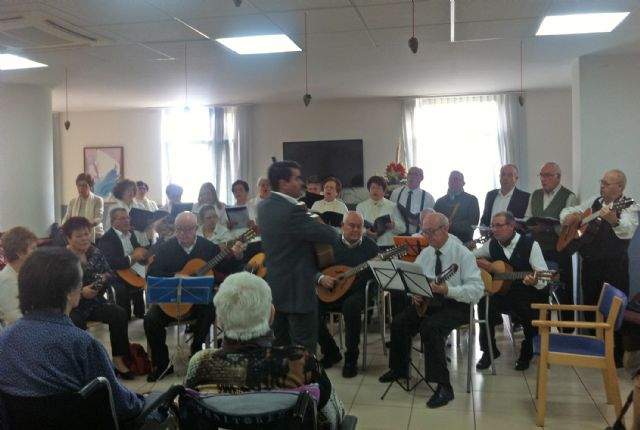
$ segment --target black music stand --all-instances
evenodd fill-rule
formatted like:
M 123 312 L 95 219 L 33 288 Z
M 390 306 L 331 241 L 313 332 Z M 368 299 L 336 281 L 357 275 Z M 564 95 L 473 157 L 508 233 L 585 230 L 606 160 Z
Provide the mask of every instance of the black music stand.
M 395 265 L 400 263 L 407 264 L 420 268 L 418 264 L 390 260 L 388 261 L 370 261 L 369 265 L 378 283 L 383 290 L 396 291 L 402 291 L 408 294 L 415 294 L 424 295 L 428 293 L 418 293 L 413 278 L 407 279 L 408 274 L 404 273 L 403 269 L 400 269 Z M 381 401 L 385 398 L 393 384 L 397 383 L 405 392 L 409 392 L 413 390 L 422 382 L 427 383 L 424 376 L 409 356 L 409 366 L 419 375 L 419 379 L 415 383 L 411 384 L 411 378 L 409 373 L 406 378 L 397 378 L 388 385 L 381 397 Z M 432 295 L 430 287 L 427 288 L 431 297 Z M 427 278 L 422 274 L 423 279 Z
M 180 305 L 185 304 L 203 304 L 208 305 L 212 304 L 213 298 L 213 290 L 215 279 L 213 276 L 192 277 L 160 277 L 148 276 L 146 293 L 147 297 L 147 304 L 172 304 L 176 305 L 177 324 L 180 325 L 183 316 L 180 312 Z M 180 341 L 180 330 L 178 329 L 176 340 L 176 351 L 170 361 L 173 365 L 176 356 L 181 353 L 182 349 Z

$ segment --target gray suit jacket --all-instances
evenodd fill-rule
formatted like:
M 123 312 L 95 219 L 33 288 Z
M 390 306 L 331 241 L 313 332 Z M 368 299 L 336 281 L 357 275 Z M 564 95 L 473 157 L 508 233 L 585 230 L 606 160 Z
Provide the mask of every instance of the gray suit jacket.
M 317 303 L 314 281 L 317 272 L 316 259 L 313 244 L 315 242 L 332 243 L 336 238 L 336 231 L 328 225 L 322 224 L 312 219 L 303 207 L 293 204 L 275 193 L 272 193 L 258 205 L 258 216 L 267 273 L 265 279 L 271 287 L 273 304 L 278 312 L 293 313 L 307 313 L 316 309 Z

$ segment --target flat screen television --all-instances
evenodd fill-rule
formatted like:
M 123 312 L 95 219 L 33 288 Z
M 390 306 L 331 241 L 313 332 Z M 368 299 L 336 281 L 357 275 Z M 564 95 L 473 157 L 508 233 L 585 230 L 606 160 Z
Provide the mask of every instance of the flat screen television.
M 349 140 L 309 141 L 293 142 L 283 142 L 283 160 L 295 160 L 302 165 L 302 176 L 305 180 L 308 176 L 316 175 L 323 179 L 329 176 L 336 176 L 342 183 L 343 187 L 360 187 L 364 186 L 363 177 L 363 139 L 352 139 Z

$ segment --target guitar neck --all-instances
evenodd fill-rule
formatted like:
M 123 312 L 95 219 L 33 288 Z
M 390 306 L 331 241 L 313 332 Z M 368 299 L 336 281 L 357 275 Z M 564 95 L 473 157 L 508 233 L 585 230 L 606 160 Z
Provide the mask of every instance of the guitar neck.
M 215 267 L 227 257 L 231 254 L 231 249 L 227 248 L 216 255 L 216 256 L 195 272 L 191 276 L 203 276 Z
M 598 210 L 598 211 L 588 216 L 581 220 L 580 225 L 581 226 L 585 225 L 591 222 L 597 218 L 601 216 L 601 210 Z

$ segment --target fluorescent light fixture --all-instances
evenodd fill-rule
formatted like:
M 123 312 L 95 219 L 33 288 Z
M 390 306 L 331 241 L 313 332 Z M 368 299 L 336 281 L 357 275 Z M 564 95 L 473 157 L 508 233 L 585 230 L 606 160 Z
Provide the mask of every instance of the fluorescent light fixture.
M 30 60 L 26 58 L 11 54 L 0 54 L 0 70 L 12 70 L 32 68 L 48 67 L 48 65 Z
M 259 54 L 301 51 L 301 48 L 296 45 L 289 37 L 283 34 L 276 34 L 274 35 L 266 35 L 216 39 L 216 41 L 237 53 L 242 55 L 249 54 Z
M 616 13 L 595 13 L 546 16 L 542 22 L 535 36 L 597 33 L 610 32 L 618 26 L 629 14 L 629 12 L 618 12 Z

